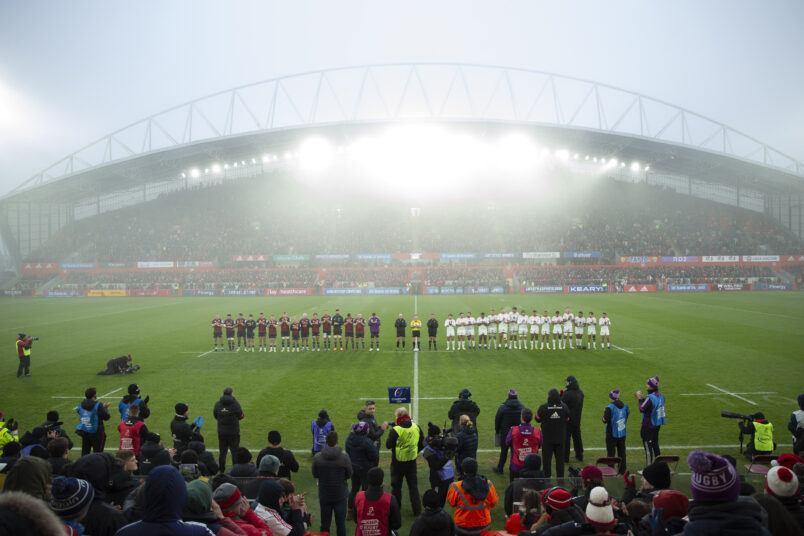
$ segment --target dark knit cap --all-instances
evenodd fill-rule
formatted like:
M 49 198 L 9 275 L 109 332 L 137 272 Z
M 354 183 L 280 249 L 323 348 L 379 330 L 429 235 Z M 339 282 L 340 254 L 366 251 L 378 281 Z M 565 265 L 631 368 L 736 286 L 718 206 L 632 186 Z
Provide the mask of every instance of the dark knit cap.
M 669 466 L 666 462 L 656 462 L 643 469 L 642 476 L 656 489 L 666 489 L 670 488 L 671 480 L 671 474 Z
M 440 507 L 440 501 L 438 493 L 434 489 L 429 489 L 424 492 L 422 497 L 422 501 L 425 508 L 432 509 L 436 509 Z
M 176 415 L 183 415 L 188 411 L 189 407 L 187 404 L 183 403 L 177 403 L 174 408 L 175 410 Z
M 92 485 L 85 480 L 74 478 L 70 478 L 59 476 L 54 479 L 52 483 L 50 505 L 52 510 L 60 517 L 66 519 L 71 519 L 76 517 L 88 508 L 94 497 L 94 489 Z
M 384 479 L 384 472 L 382 468 L 378 467 L 372 467 L 367 474 L 367 484 L 371 486 L 382 486 Z
M 472 395 L 470 391 L 465 388 L 460 391 L 459 396 L 460 399 L 469 399 Z
M 275 445 L 281 443 L 281 433 L 275 430 L 273 430 L 268 433 L 268 442 Z
M 688 457 L 687 461 L 691 471 L 691 492 L 694 501 L 700 501 L 733 502 L 738 500 L 741 483 L 734 467 L 723 457 L 701 451 L 695 449 Z

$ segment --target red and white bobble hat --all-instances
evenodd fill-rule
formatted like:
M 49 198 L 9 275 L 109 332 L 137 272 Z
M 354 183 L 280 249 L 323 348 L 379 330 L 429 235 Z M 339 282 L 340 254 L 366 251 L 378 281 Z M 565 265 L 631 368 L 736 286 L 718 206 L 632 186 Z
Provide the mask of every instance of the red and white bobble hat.
M 613 527 L 616 523 L 612 507 L 612 502 L 606 489 L 599 485 L 591 490 L 585 513 L 586 520 L 591 524 L 598 527 Z
M 771 494 L 778 497 L 793 497 L 798 494 L 799 486 L 799 481 L 796 475 L 789 469 L 783 466 L 778 466 L 770 469 L 767 474 L 766 481 L 766 491 Z

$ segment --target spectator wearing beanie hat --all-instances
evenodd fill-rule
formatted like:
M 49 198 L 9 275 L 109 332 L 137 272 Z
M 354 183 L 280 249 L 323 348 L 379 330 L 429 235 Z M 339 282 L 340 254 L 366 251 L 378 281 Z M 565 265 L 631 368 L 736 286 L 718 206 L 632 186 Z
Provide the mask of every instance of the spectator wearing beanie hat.
M 56 477 L 52 482 L 50 507 L 61 520 L 63 524 L 72 529 L 71 534 L 84 535 L 84 528 L 80 522 L 86 515 L 94 497 L 94 489 L 90 483 L 85 480 L 63 477 Z
M 656 516 L 666 534 L 676 534 L 682 532 L 687 520 L 682 519 L 687 515 L 690 503 L 688 497 L 684 494 L 678 491 L 672 490 L 659 490 L 653 497 L 653 507 L 654 511 L 659 513 Z M 650 528 L 649 521 L 647 524 L 646 530 Z M 643 522 L 647 522 L 646 518 Z
M 212 490 L 210 484 L 202 480 L 194 480 L 187 483 L 187 501 L 183 516 L 183 521 L 206 525 L 217 536 L 242 536 L 242 532 L 232 520 L 223 516 L 219 506 L 212 499 Z
M 586 522 L 592 526 L 594 534 L 611 533 L 610 530 L 617 525 L 612 506 L 612 501 L 606 489 L 602 485 L 592 489 L 589 498 L 585 513 Z
M 154 468 L 159 466 L 170 465 L 173 457 L 176 453 L 175 449 L 165 449 L 162 444 L 161 436 L 157 433 L 151 431 L 140 448 L 140 474 L 147 475 Z
M 189 406 L 185 403 L 176 403 L 174 408 L 175 414 L 170 426 L 174 444 L 175 456 L 180 456 L 182 452 L 188 448 L 189 441 L 199 441 L 203 442 L 203 437 L 200 433 L 200 417 L 196 418 L 192 424 L 187 422 L 189 417 Z M 224 468 L 219 468 L 223 472 Z
M 238 478 L 243 477 L 255 477 L 259 475 L 259 471 L 252 461 L 252 455 L 248 449 L 244 447 L 239 447 L 234 451 L 233 458 L 233 467 L 227 472 L 230 476 Z
M 541 502 L 546 515 L 541 517 L 539 521 L 542 525 L 537 529 L 537 534 L 542 534 L 554 527 L 567 523 L 583 523 L 585 520 L 584 515 L 584 511 L 573 504 L 571 492 L 561 487 L 554 487 L 541 491 Z
M 643 414 L 641 430 L 641 437 L 645 451 L 647 464 L 651 464 L 655 457 L 660 455 L 659 436 L 659 432 L 662 425 L 666 424 L 665 407 L 665 400 L 663 394 L 659 392 L 659 375 L 646 380 L 647 396 L 640 391 L 635 392 L 634 395 L 638 400 L 639 411 Z
M 476 423 L 480 410 L 479 406 L 473 401 L 469 399 L 472 395 L 468 389 L 464 388 L 460 392 L 458 396 L 458 400 L 454 401 L 448 412 L 448 417 L 452 422 L 452 430 L 453 434 L 457 434 L 461 431 L 460 419 L 461 415 L 467 415 L 472 422 Z
M 801 504 L 800 499 L 800 490 L 798 477 L 794 474 L 792 470 L 784 466 L 771 467 L 766 477 L 765 489 L 767 494 L 772 495 L 778 499 L 791 514 L 798 523 L 801 528 L 804 529 L 804 509 Z
M 627 404 L 620 400 L 620 389 L 617 388 L 609 392 L 609 397 L 610 403 L 604 410 L 603 421 L 605 424 L 605 437 L 607 456 L 612 457 L 616 455 L 621 459 L 618 470 L 618 474 L 624 474 L 627 466 L 626 461 L 626 427 L 628 418 L 630 415 L 630 410 Z
M 291 479 L 291 472 L 298 472 L 299 465 L 292 451 L 282 448 L 281 444 L 282 440 L 280 432 L 272 429 L 268 434 L 267 438 L 269 446 L 261 450 L 257 455 L 256 464 L 259 466 L 264 455 L 274 455 L 280 462 L 280 467 L 276 475 L 282 478 Z
M 282 484 L 272 479 L 263 479 L 258 493 L 258 503 L 254 509 L 255 513 L 268 525 L 274 536 L 303 536 L 305 533 L 304 516 L 306 512 L 306 507 L 303 495 L 295 495 L 286 491 Z M 282 514 L 287 507 L 288 520 L 284 518 Z
M 642 469 L 641 488 L 637 491 L 635 487 L 635 478 L 627 472 L 622 476 L 625 483 L 625 488 L 622 499 L 625 504 L 630 503 L 634 499 L 643 501 L 650 506 L 653 496 L 657 490 L 670 489 L 671 483 L 671 472 L 667 463 L 663 462 L 656 462 Z
M 349 492 L 347 482 L 352 474 L 352 466 L 348 456 L 338 445 L 338 434 L 334 431 L 327 433 L 325 447 L 314 456 L 311 469 L 313 478 L 318 479 L 318 490 L 321 519 L 320 532 L 329 532 L 333 514 L 335 518 L 337 536 L 346 536 L 346 517 Z
M 265 523 L 251 508 L 248 501 L 241 494 L 239 490 L 234 484 L 228 483 L 223 483 L 214 490 L 213 497 L 220 507 L 224 517 L 231 519 L 235 524 L 249 536 L 262 536 L 266 530 L 270 534 L 270 529 Z
M 269 454 L 264 456 L 263 457 L 259 464 L 259 477 L 269 477 L 278 478 L 278 472 L 280 468 L 280 460 L 275 456 Z
M 695 449 L 688 457 L 687 462 L 691 470 L 691 491 L 693 500 L 688 513 L 689 523 L 684 527 L 684 535 L 735 534 L 770 535 L 762 525 L 762 509 L 756 501 L 739 501 L 740 481 L 734 468 L 725 458 Z
M 509 445 L 506 444 L 505 440 L 511 427 L 519 425 L 521 418 L 521 412 L 524 406 L 519 400 L 517 390 L 512 388 L 508 392 L 506 401 L 500 405 L 495 416 L 495 444 L 500 444 L 500 454 L 497 466 L 492 469 L 496 473 L 503 473 L 508 453 Z
M 344 448 L 351 461 L 353 470 L 351 481 L 351 486 L 348 501 L 347 520 L 354 520 L 354 499 L 358 492 L 366 489 L 366 476 L 370 468 L 377 466 L 379 459 L 379 453 L 374 443 L 368 436 L 370 425 L 366 422 L 359 422 L 352 425 L 352 431 L 347 438 Z
M 454 533 L 454 522 L 452 518 L 440 505 L 440 500 L 438 494 L 435 490 L 430 489 L 425 491 L 422 497 L 422 501 L 424 506 L 424 512 L 414 522 L 411 528 L 410 536 L 452 536 Z

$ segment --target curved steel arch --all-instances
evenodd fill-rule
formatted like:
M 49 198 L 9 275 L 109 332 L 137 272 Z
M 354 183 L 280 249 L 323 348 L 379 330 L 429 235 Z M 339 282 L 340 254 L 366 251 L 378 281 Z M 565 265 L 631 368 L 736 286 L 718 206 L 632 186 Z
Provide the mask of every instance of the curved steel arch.
M 474 120 L 505 121 L 563 126 L 627 135 L 724 155 L 804 177 L 804 164 L 791 156 L 722 123 L 664 101 L 591 80 L 520 68 L 470 64 L 440 63 L 398 63 L 344 67 L 306 72 L 257 82 L 214 93 L 173 107 L 121 128 L 73 152 L 22 183 L 12 193 L 112 163 L 193 143 L 243 134 L 322 124 L 413 120 Z

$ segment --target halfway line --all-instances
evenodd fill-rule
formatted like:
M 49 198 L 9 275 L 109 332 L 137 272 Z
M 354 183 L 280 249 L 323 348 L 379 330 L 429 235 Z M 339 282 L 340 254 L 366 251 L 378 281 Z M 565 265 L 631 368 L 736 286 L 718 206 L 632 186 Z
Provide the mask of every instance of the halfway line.
M 419 374 L 418 367 L 418 352 L 414 352 L 414 359 L 413 382 L 413 386 L 412 419 L 416 420 L 417 418 L 419 406 L 419 399 L 417 395 L 418 391 L 418 378 Z

